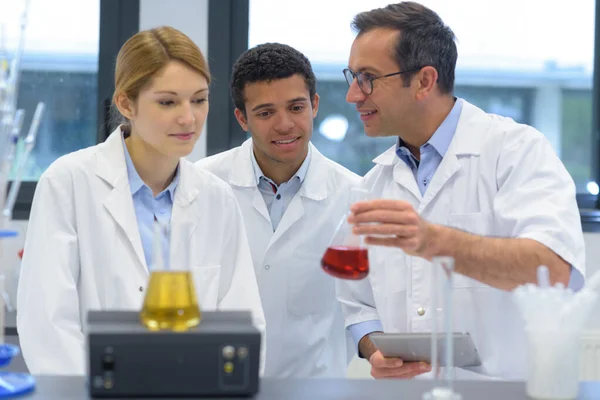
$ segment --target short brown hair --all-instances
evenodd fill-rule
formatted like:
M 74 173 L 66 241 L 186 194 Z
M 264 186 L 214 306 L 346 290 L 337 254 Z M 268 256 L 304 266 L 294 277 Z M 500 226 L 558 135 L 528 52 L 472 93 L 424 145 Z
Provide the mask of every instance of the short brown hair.
M 410 1 L 405 1 L 369 11 L 363 12 L 355 16 L 351 26 L 359 35 L 378 28 L 384 28 L 398 30 L 398 37 L 393 56 L 400 69 L 419 69 L 425 66 L 432 66 L 438 71 L 438 86 L 443 93 L 452 93 L 454 88 L 455 70 L 457 59 L 457 49 L 453 32 L 434 11 L 418 3 Z M 408 71 L 403 77 L 405 84 L 417 73 Z

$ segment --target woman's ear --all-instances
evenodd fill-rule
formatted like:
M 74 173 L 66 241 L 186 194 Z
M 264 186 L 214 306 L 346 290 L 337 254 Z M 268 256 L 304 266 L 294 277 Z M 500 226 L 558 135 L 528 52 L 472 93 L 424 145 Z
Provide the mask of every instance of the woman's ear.
M 115 98 L 115 104 L 120 113 L 127 119 L 131 120 L 135 114 L 134 103 L 123 93 L 119 93 Z

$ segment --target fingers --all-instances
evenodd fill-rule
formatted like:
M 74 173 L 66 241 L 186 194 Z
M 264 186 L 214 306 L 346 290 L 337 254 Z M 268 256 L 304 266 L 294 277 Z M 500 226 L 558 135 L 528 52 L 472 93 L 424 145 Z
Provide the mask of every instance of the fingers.
M 412 209 L 412 205 L 405 201 L 398 200 L 380 199 L 375 200 L 365 201 L 356 203 L 352 205 L 350 209 L 354 214 L 358 214 L 369 211 L 374 210 L 380 209 L 400 211 Z
M 419 222 L 419 218 L 414 209 L 410 208 L 411 209 L 399 210 L 384 210 L 380 209 L 351 214 L 348 220 L 351 223 L 355 224 L 368 223 L 399 224 L 414 225 Z
M 374 366 L 372 366 L 371 374 L 374 378 L 379 379 L 386 378 L 407 379 L 411 379 L 418 375 L 431 371 L 431 367 L 429 364 L 422 362 L 408 362 L 402 364 L 402 366 L 394 368 L 377 368 Z
M 390 247 L 397 247 L 405 250 L 406 251 L 415 251 L 420 249 L 422 245 L 418 238 L 414 237 L 404 239 L 396 237 L 387 237 L 385 238 L 368 236 L 364 238 L 367 245 L 372 245 Z
M 406 238 L 413 237 L 419 233 L 419 227 L 416 225 L 407 225 L 385 224 L 379 225 L 357 225 L 353 226 L 352 232 L 357 235 L 391 235 Z
M 374 368 L 382 369 L 391 368 L 395 368 L 403 366 L 403 361 L 399 358 L 387 358 L 382 355 L 381 351 L 377 350 L 370 357 L 369 361 Z

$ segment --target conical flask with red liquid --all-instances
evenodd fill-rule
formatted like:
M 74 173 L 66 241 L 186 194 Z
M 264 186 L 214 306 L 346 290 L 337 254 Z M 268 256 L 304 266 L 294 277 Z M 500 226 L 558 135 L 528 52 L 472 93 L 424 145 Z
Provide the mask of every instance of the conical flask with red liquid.
M 324 271 L 333 276 L 340 279 L 359 280 L 365 278 L 369 272 L 369 268 L 368 251 L 362 236 L 356 235 L 352 233 L 352 227 L 347 221 L 351 211 L 348 211 L 342 218 L 328 247 L 321 261 L 321 265 Z M 369 192 L 361 188 L 351 188 L 350 204 L 361 201 L 365 201 L 370 199 Z

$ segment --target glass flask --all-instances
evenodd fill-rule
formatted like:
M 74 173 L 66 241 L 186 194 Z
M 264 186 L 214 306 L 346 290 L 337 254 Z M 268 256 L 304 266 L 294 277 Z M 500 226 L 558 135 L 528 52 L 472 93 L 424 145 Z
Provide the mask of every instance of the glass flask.
M 368 250 L 364 242 L 363 237 L 352 233 L 352 227 L 347 221 L 351 211 L 347 211 L 342 218 L 328 247 L 322 258 L 321 263 L 323 270 L 334 277 L 342 279 L 357 280 L 363 279 L 369 274 L 369 267 Z M 357 202 L 369 200 L 369 192 L 361 188 L 351 188 L 350 205 Z
M 156 331 L 161 330 L 184 331 L 199 324 L 201 319 L 201 312 L 197 300 L 195 287 L 190 270 L 167 270 L 164 266 L 161 243 L 164 229 L 159 222 L 155 220 L 154 229 L 153 252 L 153 266 L 150 276 L 148 287 L 140 316 L 141 322 L 150 330 Z

